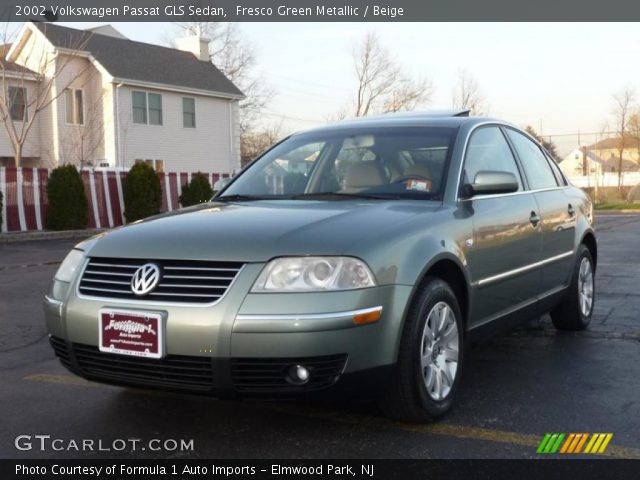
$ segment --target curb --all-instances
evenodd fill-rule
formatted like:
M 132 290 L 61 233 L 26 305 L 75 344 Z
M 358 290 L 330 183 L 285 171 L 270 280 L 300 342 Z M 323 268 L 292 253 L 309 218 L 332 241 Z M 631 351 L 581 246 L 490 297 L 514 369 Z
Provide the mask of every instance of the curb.
M 615 214 L 636 215 L 640 215 L 640 209 L 632 209 L 610 210 L 602 210 L 594 209 L 594 214 L 597 215 L 601 215 L 605 216 L 609 214 Z
M 86 230 L 52 231 L 38 231 L 26 232 L 4 233 L 0 234 L 0 244 L 31 241 L 48 240 L 73 239 L 85 239 L 108 229 L 88 229 Z

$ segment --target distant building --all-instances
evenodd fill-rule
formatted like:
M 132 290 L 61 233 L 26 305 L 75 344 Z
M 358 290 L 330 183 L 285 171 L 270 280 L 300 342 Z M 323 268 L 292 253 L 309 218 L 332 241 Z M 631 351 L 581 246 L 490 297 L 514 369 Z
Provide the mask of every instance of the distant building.
M 585 148 L 581 149 L 577 148 L 560 160 L 559 165 L 564 174 L 570 177 L 574 176 L 599 175 L 602 173 L 605 168 L 605 161 L 598 156 L 592 151 L 588 150 Z
M 623 163 L 623 171 L 635 171 L 640 163 L 640 139 L 631 137 L 625 138 L 624 146 L 620 137 L 612 137 L 600 141 L 585 148 L 594 152 L 597 156 L 601 158 L 607 163 L 606 170 L 610 172 L 618 172 L 618 163 L 620 154 L 620 150 L 623 145 L 623 153 L 622 151 Z

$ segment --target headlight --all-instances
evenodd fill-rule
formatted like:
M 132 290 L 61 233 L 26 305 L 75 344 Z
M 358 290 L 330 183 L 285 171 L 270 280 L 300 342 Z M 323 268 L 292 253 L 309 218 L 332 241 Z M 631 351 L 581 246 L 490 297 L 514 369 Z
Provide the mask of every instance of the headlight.
M 267 264 L 252 287 L 252 292 L 307 292 L 356 289 L 377 286 L 374 277 L 367 265 L 359 259 L 348 257 L 289 257 L 274 259 Z
M 55 276 L 56 280 L 69 283 L 73 280 L 76 271 L 81 264 L 84 258 L 84 252 L 74 249 L 69 253 L 63 261 L 58 270 Z

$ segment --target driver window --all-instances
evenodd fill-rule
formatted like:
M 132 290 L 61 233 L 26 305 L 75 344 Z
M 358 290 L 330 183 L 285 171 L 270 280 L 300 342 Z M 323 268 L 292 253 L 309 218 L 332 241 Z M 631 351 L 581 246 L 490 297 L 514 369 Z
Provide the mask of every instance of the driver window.
M 518 191 L 522 190 L 522 186 L 521 177 L 515 159 L 507 142 L 501 130 L 497 127 L 484 127 L 475 131 L 472 135 L 467 147 L 464 168 L 464 183 L 473 183 L 476 175 L 479 171 L 496 171 L 509 172 L 514 174 L 518 182 Z

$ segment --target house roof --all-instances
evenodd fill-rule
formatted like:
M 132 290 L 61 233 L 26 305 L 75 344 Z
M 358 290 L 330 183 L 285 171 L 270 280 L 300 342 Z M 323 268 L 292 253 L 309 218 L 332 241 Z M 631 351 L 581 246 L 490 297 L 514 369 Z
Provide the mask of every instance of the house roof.
M 611 137 L 600 141 L 595 144 L 589 146 L 589 148 L 597 150 L 620 149 L 622 139 L 619 137 Z M 637 148 L 637 139 L 633 137 L 625 137 L 625 149 Z
M 50 23 L 33 23 L 55 47 L 87 51 L 115 78 L 145 82 L 207 91 L 234 96 L 243 96 L 242 92 L 212 63 L 199 60 L 192 53 L 166 47 L 134 41 L 94 32 L 74 29 Z

